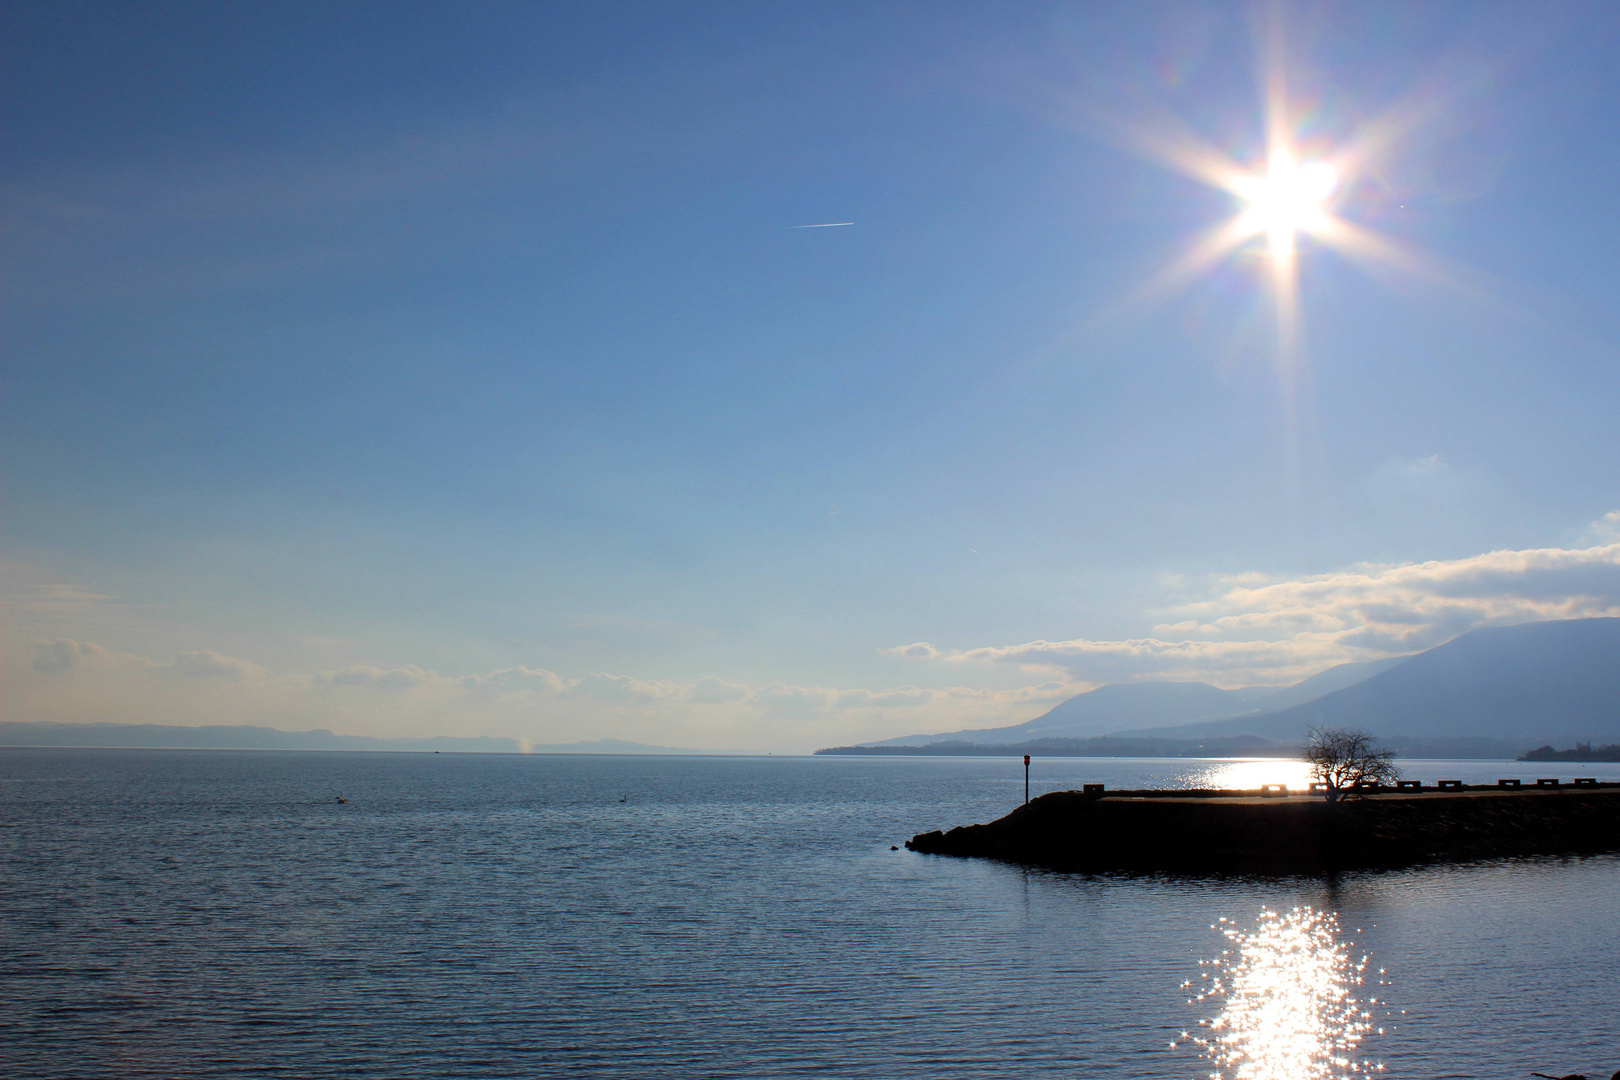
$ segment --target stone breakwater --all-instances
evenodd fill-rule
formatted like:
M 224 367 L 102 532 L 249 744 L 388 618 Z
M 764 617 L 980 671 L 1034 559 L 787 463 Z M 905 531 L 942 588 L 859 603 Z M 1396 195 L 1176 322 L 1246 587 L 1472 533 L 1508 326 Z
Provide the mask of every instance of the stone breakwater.
M 1268 795 L 1252 791 L 1180 791 L 1056 792 L 1044 795 L 993 822 L 919 834 L 905 844 L 909 850 L 933 854 L 981 857 L 1066 870 L 1213 873 L 1299 873 L 1531 855 L 1592 853 L 1620 849 L 1620 783 L 1607 785 L 1382 792 L 1349 797 L 1331 806 L 1319 795 Z

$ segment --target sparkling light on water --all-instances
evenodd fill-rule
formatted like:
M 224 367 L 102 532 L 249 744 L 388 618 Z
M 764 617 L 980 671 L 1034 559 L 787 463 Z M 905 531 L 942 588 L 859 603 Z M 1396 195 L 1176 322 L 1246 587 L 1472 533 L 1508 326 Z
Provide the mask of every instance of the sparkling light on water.
M 1234 760 L 1213 764 L 1194 780 L 1191 786 L 1221 789 L 1252 790 L 1267 784 L 1285 784 L 1294 792 L 1305 792 L 1312 778 L 1309 765 L 1300 759 L 1267 758 L 1251 760 Z
M 1284 913 L 1262 910 L 1252 931 L 1244 931 L 1223 918 L 1218 928 L 1230 945 L 1218 959 L 1201 962 L 1204 983 L 1190 1003 L 1221 1001 L 1222 1009 L 1216 1017 L 1201 1022 L 1199 1032 L 1185 1033 L 1181 1043 L 1198 1047 L 1214 1067 L 1210 1080 L 1320 1080 L 1374 1074 L 1383 1068 L 1362 1056 L 1362 1039 L 1375 1031 L 1376 998 L 1359 999 L 1368 960 L 1351 960 L 1350 945 L 1341 940 L 1336 916 L 1303 906 Z

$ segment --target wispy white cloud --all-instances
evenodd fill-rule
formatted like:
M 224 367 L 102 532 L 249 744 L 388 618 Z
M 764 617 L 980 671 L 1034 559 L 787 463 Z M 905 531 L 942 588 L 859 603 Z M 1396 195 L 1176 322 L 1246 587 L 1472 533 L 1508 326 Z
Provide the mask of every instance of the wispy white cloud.
M 938 659 L 943 655 L 939 649 L 927 642 L 917 642 L 884 650 L 882 651 L 888 655 L 905 659 L 928 660 Z
M 458 680 L 462 688 L 471 693 L 501 694 L 514 693 L 540 693 L 559 694 L 566 688 L 566 681 L 550 670 L 519 666 L 511 668 L 498 669 L 487 673 L 466 675 Z
M 233 657 L 225 656 L 210 650 L 180 653 L 174 661 L 173 668 L 180 675 L 190 678 L 216 678 L 239 681 L 252 677 L 263 677 L 264 669 L 255 664 Z
M 1606 514 L 1588 527 L 1587 534 L 1583 539 L 1587 542 L 1597 544 L 1605 544 L 1620 543 L 1620 510 L 1614 510 Z
M 667 685 L 642 681 L 629 676 L 600 673 L 593 673 L 573 682 L 567 690 L 573 694 L 605 701 L 627 703 L 658 700 L 670 695 L 670 689 Z
M 1090 683 L 1123 681 L 1166 676 L 1222 682 L 1246 682 L 1265 674 L 1294 675 L 1300 668 L 1321 667 L 1338 659 L 1331 649 L 1312 648 L 1307 635 L 1285 642 L 1250 641 L 1230 642 L 1161 639 L 1152 637 L 1112 641 L 1081 639 L 1061 641 L 1038 640 L 1010 646 L 977 648 L 940 654 L 944 659 L 957 662 L 1011 663 L 1029 670 L 1049 672 Z
M 233 681 L 263 677 L 266 671 L 256 664 L 209 650 L 182 652 L 169 663 L 138 655 L 114 651 L 92 642 L 64 638 L 30 641 L 27 646 L 32 655 L 31 671 L 47 675 L 88 670 L 104 671 L 126 669 L 154 676 L 172 676 Z
M 746 686 L 714 677 L 706 677 L 698 680 L 686 689 L 685 694 L 690 701 L 705 703 L 720 703 L 750 700 L 754 693 Z
M 34 671 L 46 673 L 67 671 L 83 665 L 112 662 L 116 655 L 98 645 L 80 642 L 66 638 L 59 638 L 47 641 L 32 641 L 28 646 L 33 655 L 31 666 Z

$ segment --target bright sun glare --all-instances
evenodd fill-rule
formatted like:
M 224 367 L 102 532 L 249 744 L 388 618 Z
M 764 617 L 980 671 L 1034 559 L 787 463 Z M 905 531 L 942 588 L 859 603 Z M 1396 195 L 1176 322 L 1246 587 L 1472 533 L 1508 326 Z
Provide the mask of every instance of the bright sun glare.
M 1317 232 L 1327 224 L 1326 201 L 1338 187 L 1338 177 L 1332 166 L 1320 161 L 1298 163 L 1286 152 L 1278 152 L 1273 155 L 1265 175 L 1245 178 L 1236 184 L 1239 194 L 1249 203 L 1243 218 L 1249 232 L 1267 234 L 1274 257 L 1285 257 L 1292 252 L 1297 232 Z
M 1173 124 L 1137 124 L 1111 119 L 1116 131 L 1143 155 L 1235 196 L 1238 211 L 1193 239 L 1180 256 L 1138 290 L 1137 301 L 1163 295 L 1218 265 L 1230 255 L 1257 247 L 1265 254 L 1265 278 L 1276 320 L 1278 368 L 1291 395 L 1298 361 L 1299 287 L 1298 237 L 1303 234 L 1353 260 L 1381 263 L 1438 284 L 1450 284 L 1445 273 L 1418 253 L 1344 215 L 1364 191 L 1359 181 L 1396 142 L 1415 131 L 1421 118 L 1396 107 L 1342 134 L 1332 146 L 1323 140 L 1330 130 L 1313 102 L 1292 99 L 1288 92 L 1281 16 L 1273 13 L 1262 44 L 1264 156 L 1258 163 L 1246 163 Z

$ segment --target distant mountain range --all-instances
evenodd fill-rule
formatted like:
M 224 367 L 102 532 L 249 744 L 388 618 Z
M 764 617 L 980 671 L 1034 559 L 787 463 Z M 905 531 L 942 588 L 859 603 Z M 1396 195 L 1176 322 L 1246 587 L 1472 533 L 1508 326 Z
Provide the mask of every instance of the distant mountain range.
M 695 751 L 610 739 L 571 743 L 524 746 L 514 739 L 485 737 L 385 738 L 338 735 L 327 730 L 287 731 L 258 726 L 196 726 L 96 723 L 77 724 L 0 722 L 0 746 L 81 748 L 337 750 L 395 752 L 591 754 L 703 754 L 711 751 Z
M 1196 743 L 1240 737 L 1296 746 L 1312 726 L 1362 727 L 1411 755 L 1513 756 L 1537 745 L 1620 740 L 1620 618 L 1557 621 L 1475 630 L 1424 653 L 1369 663 L 1340 665 L 1287 688 L 1222 689 L 1201 683 L 1152 682 L 1108 685 L 1067 700 L 1039 718 L 1011 727 L 911 736 L 870 744 L 875 747 L 922 747 L 935 744 L 981 744 L 1006 748 L 1036 740 L 1134 737 Z

